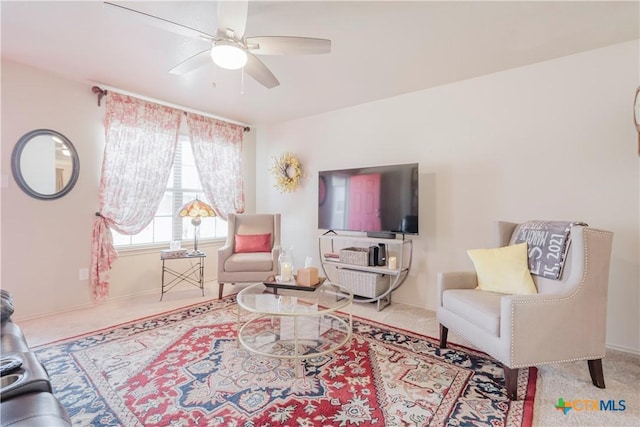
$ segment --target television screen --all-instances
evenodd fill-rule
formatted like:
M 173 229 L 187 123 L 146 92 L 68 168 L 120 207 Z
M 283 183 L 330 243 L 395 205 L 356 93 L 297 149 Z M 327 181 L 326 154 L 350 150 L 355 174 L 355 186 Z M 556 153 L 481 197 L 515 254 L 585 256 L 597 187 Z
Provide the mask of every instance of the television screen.
M 418 163 L 411 164 L 391 165 L 338 170 L 319 171 L 319 181 L 318 228 L 337 231 L 355 231 L 366 232 L 372 235 L 388 233 L 418 234 L 418 202 L 419 196 Z

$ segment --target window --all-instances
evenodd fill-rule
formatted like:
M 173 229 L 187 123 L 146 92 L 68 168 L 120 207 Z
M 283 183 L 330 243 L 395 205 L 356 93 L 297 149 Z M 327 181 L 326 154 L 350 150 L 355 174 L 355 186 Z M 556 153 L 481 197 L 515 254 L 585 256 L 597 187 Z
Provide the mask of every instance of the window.
M 186 203 L 197 197 L 206 202 L 211 203 L 204 194 L 195 164 L 191 147 L 188 137 L 181 135 L 179 140 L 173 165 L 164 194 L 153 220 L 146 228 L 136 235 L 123 235 L 112 229 L 114 245 L 118 247 L 167 243 L 173 240 L 180 240 L 186 243 L 193 240 L 194 234 L 194 228 L 190 219 L 178 217 L 178 210 Z M 218 217 L 213 218 L 203 218 L 200 227 L 199 239 L 226 238 L 227 232 L 227 222 Z

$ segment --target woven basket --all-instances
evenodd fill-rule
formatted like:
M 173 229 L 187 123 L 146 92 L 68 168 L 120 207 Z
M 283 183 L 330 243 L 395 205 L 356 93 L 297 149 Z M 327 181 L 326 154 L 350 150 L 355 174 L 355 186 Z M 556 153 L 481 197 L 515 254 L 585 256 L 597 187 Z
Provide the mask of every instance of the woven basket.
M 385 292 L 388 288 L 390 283 L 390 279 L 388 275 L 366 272 L 357 271 L 348 269 L 339 269 L 338 273 L 341 285 L 349 289 L 353 294 L 370 298 L 374 298 Z
M 368 266 L 368 262 L 369 252 L 367 248 L 351 247 L 340 249 L 340 262 L 348 264 L 356 265 L 361 266 Z

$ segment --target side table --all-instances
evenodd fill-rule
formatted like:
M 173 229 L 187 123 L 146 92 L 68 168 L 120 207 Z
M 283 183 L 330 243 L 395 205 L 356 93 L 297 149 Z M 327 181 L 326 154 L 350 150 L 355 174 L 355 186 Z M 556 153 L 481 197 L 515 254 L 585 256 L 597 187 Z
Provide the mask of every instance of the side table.
M 163 257 L 161 254 L 162 266 L 162 272 L 161 295 L 160 301 L 162 301 L 163 295 L 181 282 L 186 282 L 201 289 L 203 297 L 204 295 L 204 260 L 206 257 L 206 253 L 202 252 L 201 252 L 179 256 Z M 190 263 L 187 269 L 183 271 L 177 271 L 165 265 L 166 261 L 180 260 L 184 259 L 189 259 Z M 165 283 L 165 274 L 172 276 L 171 280 Z

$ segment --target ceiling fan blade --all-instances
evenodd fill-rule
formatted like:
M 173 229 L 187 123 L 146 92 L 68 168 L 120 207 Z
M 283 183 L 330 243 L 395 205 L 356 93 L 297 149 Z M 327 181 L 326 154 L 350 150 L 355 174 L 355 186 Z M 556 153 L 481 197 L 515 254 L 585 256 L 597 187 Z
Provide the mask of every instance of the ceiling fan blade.
M 148 25 L 170 32 L 188 37 L 213 41 L 214 37 L 211 35 L 196 29 L 145 13 L 116 4 L 108 2 L 104 2 L 104 6 L 106 6 L 108 10 L 116 12 L 126 19 L 135 19 Z
M 178 75 L 182 75 L 207 65 L 213 62 L 210 55 L 211 49 L 207 49 L 196 54 L 179 63 L 170 70 L 169 71 L 170 74 Z
M 279 81 L 277 79 L 266 66 L 262 61 L 252 54 L 248 52 L 248 59 L 247 63 L 244 67 L 244 71 L 248 74 L 254 79 L 261 84 L 267 88 L 270 89 L 279 85 Z
M 224 30 L 232 30 L 236 40 L 239 40 L 243 38 L 245 31 L 248 12 L 248 0 L 219 0 L 217 4 L 218 32 L 224 34 L 227 32 Z
M 249 52 L 262 55 L 293 55 L 320 54 L 329 53 L 331 50 L 331 40 L 314 38 L 281 36 L 262 36 L 258 37 L 250 37 L 246 39 Z

